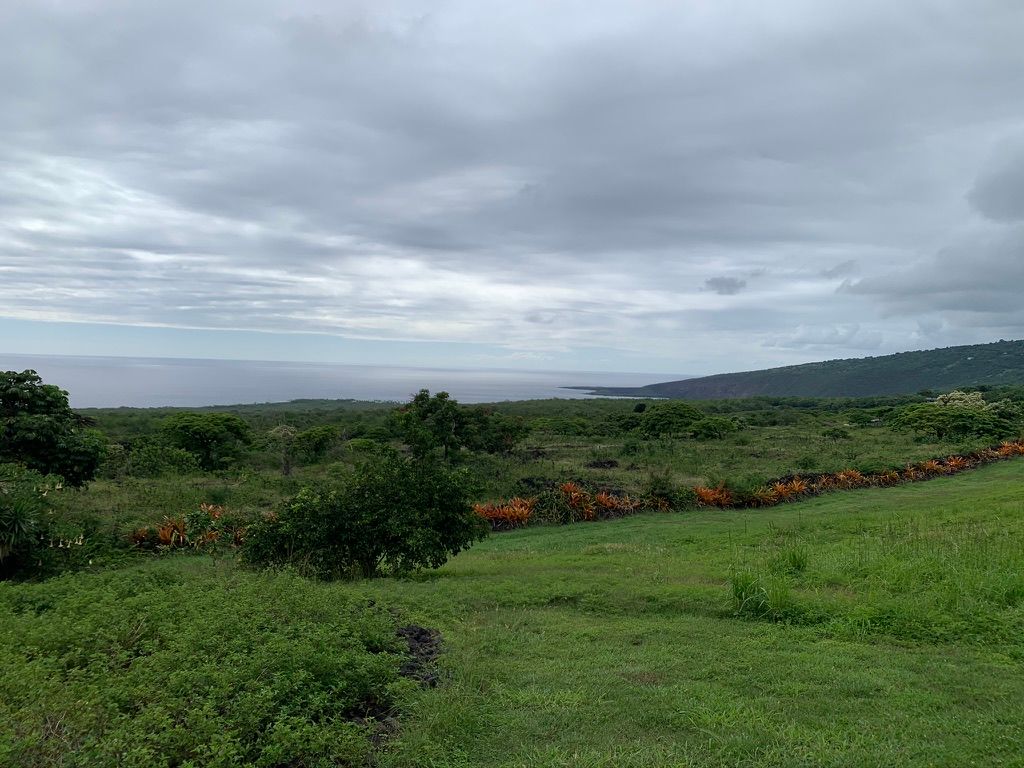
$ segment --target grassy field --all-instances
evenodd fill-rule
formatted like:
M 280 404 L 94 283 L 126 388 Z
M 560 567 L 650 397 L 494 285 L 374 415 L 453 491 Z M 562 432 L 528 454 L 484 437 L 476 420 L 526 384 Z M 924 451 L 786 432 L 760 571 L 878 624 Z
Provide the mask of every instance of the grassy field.
M 335 588 L 391 603 L 446 634 L 445 684 L 417 695 L 384 764 L 395 766 L 680 766 L 1023 765 L 1024 749 L 1024 465 L 1012 462 L 961 476 L 898 488 L 849 492 L 768 511 L 653 515 L 569 528 L 538 528 L 496 536 L 432 574 L 413 581 L 381 580 Z M 732 586 L 738 575 L 763 578 L 767 593 L 783 610 L 776 616 L 738 615 Z

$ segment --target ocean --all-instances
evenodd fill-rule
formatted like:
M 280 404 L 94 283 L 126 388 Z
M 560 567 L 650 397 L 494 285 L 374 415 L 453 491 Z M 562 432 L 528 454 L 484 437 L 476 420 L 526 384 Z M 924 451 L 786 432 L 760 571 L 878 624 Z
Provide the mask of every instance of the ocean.
M 503 369 L 450 369 L 310 363 L 191 359 L 29 355 L 0 354 L 0 370 L 36 370 L 47 384 L 55 384 L 68 391 L 73 407 L 146 407 L 169 406 L 188 407 L 288 401 L 298 399 L 348 399 L 382 401 L 406 401 L 421 388 L 448 392 L 460 402 L 472 403 L 551 398 L 589 398 L 584 391 L 563 388 L 571 386 L 639 386 L 683 377 L 663 374 L 588 372 L 528 371 Z

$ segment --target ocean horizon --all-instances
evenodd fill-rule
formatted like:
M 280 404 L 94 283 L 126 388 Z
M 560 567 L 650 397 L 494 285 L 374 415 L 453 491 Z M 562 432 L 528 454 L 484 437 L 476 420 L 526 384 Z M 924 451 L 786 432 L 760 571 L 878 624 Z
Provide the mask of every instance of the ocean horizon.
M 69 392 L 72 407 L 195 407 L 277 402 L 307 399 L 347 399 L 377 401 L 406 401 L 421 388 L 448 392 L 460 402 L 474 403 L 553 398 L 578 399 L 592 397 L 584 390 L 566 387 L 642 386 L 683 376 L 670 374 L 500 369 L 469 369 L 298 362 L 139 357 L 0 354 L 0 370 L 36 370 L 46 383 L 57 385 Z

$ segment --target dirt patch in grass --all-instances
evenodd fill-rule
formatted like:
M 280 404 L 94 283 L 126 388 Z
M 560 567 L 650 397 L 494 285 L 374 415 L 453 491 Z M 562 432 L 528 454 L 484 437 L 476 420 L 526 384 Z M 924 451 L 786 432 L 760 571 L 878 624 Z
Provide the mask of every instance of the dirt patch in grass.
M 432 687 L 437 686 L 438 678 L 436 667 L 434 663 L 443 651 L 443 639 L 441 634 L 438 630 L 415 625 L 407 625 L 397 629 L 396 634 L 405 640 L 408 645 L 409 658 L 400 666 L 400 674 L 405 677 L 419 681 L 423 686 Z

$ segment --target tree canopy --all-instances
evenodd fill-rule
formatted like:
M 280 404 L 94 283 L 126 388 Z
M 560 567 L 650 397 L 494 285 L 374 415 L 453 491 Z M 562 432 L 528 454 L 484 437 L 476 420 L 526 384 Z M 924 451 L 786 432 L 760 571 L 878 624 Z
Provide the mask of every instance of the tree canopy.
M 648 408 L 640 415 L 640 430 L 651 436 L 673 436 L 686 434 L 694 423 L 702 419 L 704 414 L 694 406 L 682 401 L 668 401 L 658 403 Z
M 88 421 L 80 417 L 70 408 L 67 392 L 54 385 L 43 383 L 41 378 L 33 369 L 20 372 L 11 371 L 0 372 L 0 462 L 16 463 L 45 475 L 60 475 L 68 485 L 81 486 L 94 477 L 105 452 L 106 440 L 100 432 L 88 428 Z
M 188 412 L 171 415 L 162 423 L 162 432 L 172 444 L 195 455 L 201 467 L 206 470 L 216 469 L 225 465 L 242 446 L 250 443 L 250 429 L 247 423 L 236 415 L 224 413 L 199 413 Z
M 461 449 L 497 453 L 510 451 L 528 430 L 522 418 L 499 413 L 490 408 L 461 406 L 446 392 L 439 392 L 432 396 L 428 389 L 421 389 L 408 404 L 396 410 L 396 418 L 399 431 L 414 457 L 423 458 L 439 450 L 446 461 L 454 460 Z
M 1021 428 L 1022 416 L 1019 407 L 1007 400 L 995 402 L 986 402 L 981 392 L 954 391 L 936 398 L 934 402 L 908 406 L 897 413 L 890 423 L 894 428 L 912 430 L 939 440 L 974 436 L 1000 438 L 1012 435 Z

